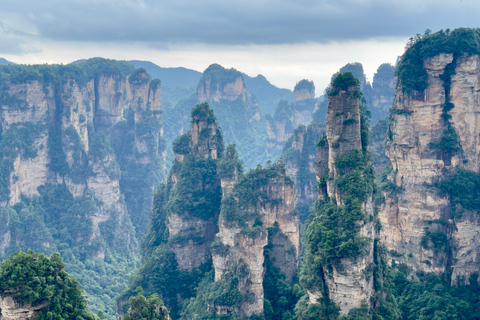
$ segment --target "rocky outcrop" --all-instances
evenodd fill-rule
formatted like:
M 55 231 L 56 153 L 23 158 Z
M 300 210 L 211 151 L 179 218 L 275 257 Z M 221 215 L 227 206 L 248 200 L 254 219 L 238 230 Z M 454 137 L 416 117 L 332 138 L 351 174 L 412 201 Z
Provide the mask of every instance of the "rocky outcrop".
M 452 216 L 450 199 L 445 195 L 440 194 L 432 185 L 459 167 L 475 172 L 479 172 L 479 153 L 478 94 L 476 89 L 479 85 L 480 57 L 476 55 L 466 55 L 440 54 L 424 61 L 423 66 L 428 76 L 428 85 L 426 90 L 407 93 L 402 90 L 402 83 L 398 86 L 395 95 L 395 101 L 387 136 L 386 153 L 392 163 L 393 169 L 389 176 L 392 187 L 384 192 L 385 202 L 379 214 L 382 224 L 381 239 L 395 254 L 392 258 L 406 264 L 415 270 L 442 273 L 452 268 L 452 282 L 461 277 L 467 279 L 472 273 L 480 271 L 478 265 L 473 263 L 477 258 L 480 247 L 474 244 L 478 227 L 478 222 L 474 215 L 467 213 L 459 219 Z M 447 133 L 455 135 L 462 151 L 447 152 L 436 147 Z M 428 245 L 428 233 L 442 234 L 451 243 L 445 248 L 438 250 Z M 445 110 L 447 102 L 453 103 L 453 109 Z M 451 85 L 445 86 L 446 80 Z
M 284 273 L 287 281 L 291 282 L 297 268 L 300 251 L 299 220 L 295 212 L 295 198 L 293 182 L 286 176 L 286 172 L 282 165 L 278 164 L 268 168 L 262 168 L 252 171 L 241 177 L 233 189 L 223 201 L 223 209 L 220 215 L 219 230 L 212 248 L 212 255 L 215 272 L 215 281 L 225 281 L 224 276 L 234 269 L 240 277 L 237 288 L 241 294 L 245 296 L 249 295 L 253 298 L 243 300 L 237 312 L 244 316 L 259 315 L 263 314 L 264 291 L 263 293 L 264 257 L 266 247 L 270 242 L 274 265 Z M 249 199 L 238 198 L 244 188 L 250 188 L 253 182 L 255 186 Z M 229 306 L 215 305 L 215 309 L 222 310 Z
M 24 320 L 35 319 L 40 313 L 43 308 L 45 308 L 46 304 L 42 304 L 37 306 L 32 306 L 29 304 L 23 305 L 17 302 L 13 297 L 9 296 L 0 296 L 0 320 Z
M 292 109 L 293 109 L 293 117 L 292 119 L 294 128 L 302 125 L 306 126 L 312 122 L 312 116 L 316 108 L 318 107 L 317 102 L 315 99 L 315 87 L 313 82 L 308 80 L 302 80 L 298 82 L 294 88 L 294 101 Z
M 3 99 L 0 107 L 2 130 L 5 133 L 16 128 L 30 131 L 32 142 L 26 141 L 34 151 L 31 155 L 18 151 L 10 174 L 8 204 L 13 205 L 21 200 L 21 196 L 31 197 L 38 194 L 38 187 L 47 184 L 65 184 L 74 197 L 82 196 L 87 192 L 92 192 L 99 205 L 96 213 L 90 217 L 93 224 L 92 239 L 101 235 L 97 224 L 109 220 L 120 222 L 119 233 L 129 239 L 128 243 L 135 243 L 134 237 L 126 232 L 129 219 L 120 187 L 120 169 L 115 155 L 109 144 L 108 138 L 116 125 L 125 120 L 123 112 L 129 111 L 137 124 L 151 117 L 160 117 L 160 88 L 157 82 L 151 82 L 143 69 L 126 77 L 99 72 L 94 79 L 86 80 L 69 79 L 53 83 L 42 83 L 38 80 L 19 83 L 9 83 L 6 92 L 7 99 Z M 137 161 L 146 166 L 152 159 L 150 152 L 162 154 L 163 150 L 151 150 L 145 146 L 145 137 L 136 133 L 133 153 L 138 155 Z M 155 134 L 158 141 L 162 134 L 160 126 Z M 98 132 L 105 133 L 105 139 L 99 138 Z M 99 140 L 94 142 L 96 149 L 92 150 L 92 140 Z M 128 250 L 134 250 L 134 244 Z M 85 172 L 90 171 L 90 175 Z
M 364 156 L 366 146 L 362 132 L 365 128 L 365 121 L 361 104 L 361 94 L 359 90 L 358 82 L 349 72 L 338 76 L 333 83 L 332 89 L 329 96 L 326 129 L 326 135 L 320 140 L 317 150 L 317 161 L 316 168 L 317 178 L 320 184 L 319 200 L 333 202 L 335 206 L 345 206 L 341 210 L 353 210 L 351 204 L 352 198 L 357 196 L 342 185 L 340 181 L 347 175 L 355 185 L 355 174 L 366 176 L 368 172 L 357 165 L 369 167 L 367 163 L 362 163 L 369 158 Z M 374 292 L 373 279 L 365 276 L 369 267 L 374 261 L 374 241 L 376 234 L 374 223 L 372 222 L 374 213 L 371 195 L 366 194 L 364 198 L 356 200 L 362 201 L 358 214 L 364 218 L 358 217 L 354 224 L 359 237 L 369 240 L 365 245 L 363 254 L 358 254 L 352 257 L 341 256 L 338 262 L 321 266 L 322 276 L 317 287 L 308 288 L 311 302 L 317 303 L 318 298 L 326 295 L 334 303 L 340 307 L 340 313 L 344 315 L 352 309 L 361 307 L 363 301 L 369 302 Z M 348 214 L 353 215 L 353 211 L 337 219 L 344 219 Z M 328 291 L 319 287 L 328 287 Z M 369 188 L 364 184 L 361 188 Z M 352 238 L 357 236 L 351 233 Z M 337 83 L 344 84 L 340 87 Z
M 185 193 L 185 198 L 179 200 L 184 203 L 191 201 L 188 193 L 193 191 L 185 189 L 189 183 L 185 181 L 193 179 L 193 183 L 201 186 L 199 191 L 204 196 L 217 197 L 220 201 L 220 196 L 217 192 L 221 186 L 220 179 L 215 175 L 206 181 L 204 176 L 189 176 L 194 174 L 195 163 L 199 161 L 197 166 L 201 166 L 203 159 L 213 167 L 217 166 L 215 161 L 223 156 L 223 142 L 219 127 L 213 112 L 206 103 L 197 106 L 192 112 L 191 129 L 185 134 L 177 139 L 174 149 L 177 166 L 184 166 L 185 169 L 172 170 L 169 179 L 174 188 L 178 189 L 177 193 Z M 169 210 L 166 223 L 169 233 L 170 248 L 175 254 L 179 270 L 191 271 L 199 267 L 210 259 L 210 246 L 218 229 L 217 225 L 219 208 L 214 207 L 220 203 L 210 203 L 211 208 L 201 208 L 213 214 L 199 217 L 197 213 L 193 211 L 196 205 L 186 205 L 176 206 L 174 210 Z M 185 157 L 190 157 L 188 164 Z
M 197 90 L 197 95 L 198 103 L 208 102 L 211 103 L 219 102 L 222 100 L 226 100 L 233 101 L 239 99 L 242 101 L 246 101 L 246 87 L 241 73 L 233 68 L 227 70 L 217 64 L 211 64 L 204 72 L 203 76 L 198 85 Z
M 370 104 L 372 117 L 372 124 L 376 123 L 377 119 L 381 119 L 385 118 L 388 114 L 388 110 L 392 107 L 394 97 L 395 89 L 395 85 L 394 76 L 395 68 L 391 65 L 386 63 L 379 66 L 374 76 L 372 84 L 371 100 Z
M 349 63 L 341 68 L 338 73 L 337 73 L 332 76 L 332 80 L 339 74 L 346 72 L 351 72 L 359 81 L 360 85 L 360 89 L 369 107 L 371 114 L 371 121 L 372 125 L 375 125 L 376 121 L 380 119 L 384 119 L 388 114 L 388 110 L 392 107 L 395 89 L 394 86 L 394 75 L 395 69 L 392 65 L 385 63 L 379 66 L 374 76 L 372 84 L 369 83 L 364 73 L 363 65 L 357 62 L 355 63 Z
M 285 143 L 293 133 L 294 129 L 300 126 L 307 126 L 312 122 L 314 112 L 318 106 L 315 97 L 315 87 L 312 81 L 302 80 L 297 83 L 294 89 L 294 102 L 290 103 L 285 100 L 281 100 L 276 107 L 274 115 L 266 115 L 267 135 L 268 135 L 267 144 L 267 154 L 274 155 L 284 147 Z
M 316 192 L 317 186 L 317 182 L 315 173 L 316 153 L 316 146 L 318 141 L 325 132 L 325 126 L 315 123 L 308 126 L 301 125 L 295 129 L 294 133 L 286 142 L 282 152 L 282 158 L 287 168 L 287 173 L 295 179 L 295 192 L 297 196 L 297 203 L 296 207 L 299 212 L 300 218 L 304 222 L 308 216 L 310 207 L 317 198 L 318 193 Z

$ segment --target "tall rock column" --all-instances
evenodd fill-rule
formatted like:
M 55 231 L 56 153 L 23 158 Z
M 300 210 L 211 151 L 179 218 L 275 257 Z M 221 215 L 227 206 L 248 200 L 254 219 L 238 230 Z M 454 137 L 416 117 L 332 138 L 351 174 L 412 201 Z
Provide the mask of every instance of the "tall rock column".
M 218 228 L 217 223 L 221 198 L 221 184 L 216 172 L 216 160 L 223 155 L 223 142 L 221 133 L 212 110 L 205 104 L 201 104 L 192 110 L 191 130 L 177 140 L 174 149 L 176 161 L 171 172 L 170 182 L 173 186 L 171 193 L 174 198 L 167 205 L 167 226 L 169 233 L 170 248 L 174 252 L 179 269 L 190 272 L 208 261 L 210 257 L 210 245 Z
M 374 291 L 373 279 L 368 268 L 374 263 L 374 240 L 376 231 L 374 223 L 372 198 L 374 173 L 367 153 L 368 137 L 368 127 L 358 81 L 349 71 L 337 76 L 332 83 L 332 89 L 329 94 L 326 134 L 318 143 L 316 172 L 320 187 L 320 192 L 313 218 L 308 224 L 306 232 L 306 263 L 304 273 L 308 275 L 303 281 L 309 292 L 310 303 L 334 304 L 338 306 L 341 314 L 346 314 L 352 309 L 361 307 L 363 303 L 369 304 Z
M 233 189 L 223 200 L 219 223 L 219 231 L 212 246 L 212 254 L 215 271 L 215 281 L 222 287 L 231 287 L 230 292 L 240 292 L 238 299 L 234 301 L 216 299 L 211 306 L 217 314 L 239 313 L 243 316 L 263 315 L 264 300 L 263 279 L 265 271 L 265 250 L 270 241 L 274 265 L 280 269 L 285 275 L 285 279 L 290 283 L 295 274 L 300 254 L 299 220 L 295 210 L 295 199 L 293 182 L 286 174 L 286 170 L 282 164 L 276 164 L 267 168 L 257 168 L 240 177 Z

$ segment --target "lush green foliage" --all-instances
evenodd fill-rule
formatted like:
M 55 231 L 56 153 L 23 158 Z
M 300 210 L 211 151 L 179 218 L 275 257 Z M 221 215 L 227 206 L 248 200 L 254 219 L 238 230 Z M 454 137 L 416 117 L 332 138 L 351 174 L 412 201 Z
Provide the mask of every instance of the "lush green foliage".
M 359 88 L 360 84 L 359 80 L 350 72 L 344 72 L 335 77 L 332 82 L 332 89 L 329 93 L 330 97 L 338 94 L 339 90 L 346 90 L 350 87 L 352 87 Z
M 445 31 L 441 30 L 432 34 L 428 29 L 423 36 L 418 34 L 410 39 L 406 46 L 405 52 L 399 62 L 397 67 L 396 74 L 399 79 L 398 85 L 401 85 L 404 92 L 410 92 L 413 90 L 419 91 L 427 89 L 427 73 L 423 66 L 425 60 L 443 53 L 452 54 L 457 58 L 463 54 L 471 55 L 476 54 L 480 54 L 480 29 L 463 28 L 459 28 L 452 31 L 448 29 Z
M 394 263 L 395 269 L 390 271 L 390 277 L 393 279 L 394 291 L 402 316 L 401 320 L 426 319 L 434 319 L 445 320 L 450 319 L 471 320 L 480 318 L 480 288 L 478 282 L 478 275 L 473 275 L 469 280 L 469 285 L 460 282 L 457 286 L 450 286 L 448 279 L 432 274 L 417 274 L 418 281 L 410 281 L 406 278 L 410 278 L 408 270 L 405 266 L 401 265 L 396 268 Z
M 178 180 L 176 188 L 172 192 L 170 197 L 165 207 L 167 211 L 174 212 L 181 214 L 186 214 L 207 220 L 213 217 L 218 216 L 221 199 L 221 186 L 216 171 L 216 160 L 211 159 L 197 158 L 191 154 L 186 156 L 178 173 Z
M 259 214 L 255 211 L 259 203 L 265 204 L 268 203 L 279 203 L 280 199 L 272 199 L 268 194 L 265 188 L 269 182 L 275 179 L 285 179 L 285 183 L 293 185 L 293 181 L 286 174 L 286 167 L 282 164 L 274 164 L 263 169 L 260 165 L 255 169 L 251 169 L 245 174 L 241 176 L 235 185 L 234 189 L 222 200 L 222 210 L 226 224 L 235 224 L 242 228 L 248 227 L 247 221 L 254 221 Z
M 116 307 L 113 298 L 124 289 L 128 276 L 136 265 L 136 260 L 132 255 L 134 249 L 129 246 L 117 231 L 119 226 L 113 221 L 109 220 L 99 224 L 102 236 L 90 241 L 92 230 L 91 215 L 98 211 L 97 204 L 91 194 L 80 197 L 74 198 L 65 185 L 44 185 L 39 188 L 40 196 L 22 200 L 13 207 L 0 208 L 0 231 L 10 230 L 10 244 L 6 249 L 6 254 L 22 250 L 32 249 L 50 254 L 55 250 L 59 251 L 68 264 L 67 271 L 80 281 L 89 298 L 89 305 L 92 310 L 105 312 L 110 318 L 114 315 Z M 103 251 L 105 255 L 104 259 L 91 257 Z M 109 250 L 114 247 L 118 252 Z
M 239 175 L 243 174 L 244 167 L 242 162 L 239 158 L 234 144 L 228 145 L 224 155 L 217 163 L 217 171 L 219 179 L 231 179 L 235 178 L 235 171 Z
M 221 66 L 217 64 L 212 64 L 205 70 L 201 81 L 206 81 L 207 79 L 211 80 L 210 86 L 214 91 L 217 84 L 219 86 L 219 90 L 223 90 L 223 88 L 226 84 L 234 82 L 238 77 L 242 77 L 242 74 L 234 68 L 226 69 Z M 242 80 L 243 82 L 243 77 Z
M 131 74 L 128 79 L 130 84 L 137 85 L 144 85 L 148 83 L 150 79 L 150 78 L 147 72 L 144 68 L 137 68 L 139 69 L 135 69 Z
M 49 257 L 42 254 L 37 254 L 30 249 L 27 253 L 21 252 L 13 254 L 0 264 L 0 293 L 8 292 L 7 295 L 11 295 L 21 304 L 30 304 L 33 306 L 43 306 L 39 319 L 97 319 L 94 315 L 88 312 L 87 303 L 79 283 L 70 275 L 65 270 L 65 265 L 62 260 L 59 253 L 54 253 Z
M 123 292 L 119 300 L 121 300 L 135 294 L 133 289 L 141 285 L 149 294 L 158 293 L 167 305 L 173 317 L 176 317 L 181 309 L 178 299 L 188 299 L 195 295 L 195 289 L 201 280 L 205 273 L 211 269 L 211 264 L 208 263 L 190 272 L 178 270 L 177 263 L 174 252 L 170 250 L 168 244 L 163 243 L 154 248 L 153 252 L 148 256 L 144 256 L 142 265 L 130 280 L 129 290 Z
M 178 153 L 176 154 L 184 155 L 188 154 L 191 150 L 191 139 L 189 134 L 185 133 L 177 138 L 173 143 L 173 152 Z
M 312 215 L 307 222 L 307 226 L 305 234 L 305 246 L 308 253 L 305 259 L 306 267 L 309 271 L 314 273 L 321 272 L 322 268 L 332 266 L 340 267 L 340 259 L 349 258 L 353 259 L 366 253 L 365 246 L 370 240 L 359 235 L 359 227 L 356 221 L 364 219 L 364 215 L 361 210 L 359 202 L 352 201 L 346 204 L 343 208 L 329 202 L 321 202 L 316 205 L 315 211 L 321 213 L 316 215 Z M 308 288 L 315 284 L 307 280 L 303 284 Z
M 296 279 L 290 283 L 285 280 L 285 276 L 275 264 L 273 249 L 274 245 L 273 244 L 272 238 L 281 231 L 275 226 L 274 228 L 269 228 L 268 235 L 269 243 L 264 249 L 265 263 L 264 261 L 265 274 L 263 279 L 264 299 L 264 312 L 265 320 L 288 319 L 294 319 L 294 308 L 300 296 L 305 293 L 297 283 Z
M 315 87 L 313 81 L 309 81 L 309 80 L 304 79 L 295 84 L 294 91 L 306 90 L 310 92 L 315 92 Z
M 165 320 L 169 319 L 168 310 L 164 307 L 163 302 L 156 294 L 151 295 L 148 299 L 143 296 L 143 290 L 140 286 L 137 290 L 137 295 L 129 298 L 129 308 L 123 319 L 128 320 Z
M 133 72 L 135 68 L 126 61 L 119 61 L 100 58 L 94 58 L 66 65 L 21 65 L 17 64 L 0 66 L 0 88 L 4 88 L 4 86 L 7 82 L 14 83 L 24 83 L 34 81 L 38 81 L 46 85 L 48 84 L 63 83 L 70 80 L 74 80 L 79 84 L 84 84 L 91 79 L 94 79 L 100 75 L 122 77 L 124 78 Z
M 480 205 L 480 174 L 462 169 L 458 169 L 453 175 L 442 180 L 436 184 L 440 191 L 442 193 L 450 197 L 452 215 L 456 218 L 461 218 L 463 211 L 466 210 L 478 212 Z
M 221 280 L 214 282 L 214 271 L 206 273 L 204 277 L 196 289 L 196 297 L 190 299 L 184 302 L 182 313 L 180 318 L 187 320 L 238 320 L 243 319 L 260 320 L 264 317 L 245 317 L 240 316 L 239 310 L 242 302 L 248 301 L 249 297 L 248 293 L 244 296 L 238 289 L 238 282 L 244 281 L 249 272 L 245 265 L 241 263 L 237 263 L 226 272 L 222 276 Z M 226 315 L 217 315 L 214 310 L 216 306 L 225 308 L 231 311 Z

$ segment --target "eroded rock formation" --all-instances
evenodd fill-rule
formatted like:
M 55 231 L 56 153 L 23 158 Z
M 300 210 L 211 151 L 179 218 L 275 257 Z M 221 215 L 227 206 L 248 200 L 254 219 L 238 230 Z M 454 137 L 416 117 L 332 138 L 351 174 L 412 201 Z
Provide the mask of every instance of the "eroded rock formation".
M 45 304 L 40 305 L 36 306 L 32 306 L 28 304 L 26 305 L 19 304 L 13 297 L 9 296 L 0 296 L 0 320 L 25 320 L 34 319 L 39 316 L 40 312 L 45 306 Z
M 226 275 L 233 272 L 240 275 L 240 280 L 237 287 L 240 293 L 245 296 L 249 295 L 253 297 L 243 301 L 238 311 L 232 306 L 215 305 L 215 310 L 219 313 L 239 312 L 243 316 L 259 315 L 263 314 L 264 295 L 263 291 L 264 261 L 265 250 L 270 240 L 273 263 L 285 274 L 287 282 L 291 282 L 297 268 L 300 251 L 299 220 L 295 210 L 295 198 L 293 182 L 286 176 L 286 172 L 282 165 L 275 165 L 265 169 L 261 168 L 242 176 L 232 190 L 223 201 L 223 209 L 220 215 L 219 230 L 212 248 L 213 263 L 215 270 L 215 281 L 223 282 L 227 281 Z M 246 190 L 250 194 L 243 194 Z
M 480 143 L 478 138 L 480 127 L 478 121 L 479 99 L 477 89 L 479 87 L 480 59 L 479 55 L 466 55 L 441 54 L 424 60 L 423 65 L 428 77 L 428 87 L 423 91 L 404 92 L 401 82 L 395 93 L 395 102 L 387 135 L 386 153 L 392 164 L 392 170 L 389 175 L 391 186 L 388 191 L 384 191 L 385 201 L 379 214 L 382 224 L 381 239 L 394 254 L 392 258 L 420 271 L 443 273 L 452 268 L 452 282 L 456 282 L 459 278 L 468 279 L 471 274 L 480 271 L 479 257 L 480 248 L 476 241 L 480 228 L 476 214 L 467 211 L 460 217 L 453 217 L 451 199 L 434 187 L 435 183 L 444 179 L 460 168 L 474 172 L 479 172 L 479 157 Z M 440 237 L 445 240 L 433 245 L 431 235 Z M 445 144 L 446 139 L 450 139 L 451 143 Z
M 373 183 L 373 177 L 368 162 L 366 154 L 367 142 L 365 136 L 365 111 L 361 107 L 361 95 L 358 82 L 351 73 L 345 73 L 337 76 L 332 85 L 332 89 L 329 96 L 326 126 L 326 135 L 320 140 L 317 150 L 317 163 L 316 168 L 317 178 L 320 184 L 318 214 L 328 216 L 338 215 L 340 225 L 337 230 L 331 220 L 326 226 L 329 232 L 345 232 L 350 239 L 328 241 L 315 244 L 318 246 L 337 246 L 336 241 L 351 241 L 359 243 L 363 240 L 367 239 L 360 251 L 344 251 L 338 249 L 321 248 L 321 250 L 339 250 L 337 261 L 320 253 L 318 258 L 324 260 L 323 264 L 314 268 L 319 268 L 322 275 L 314 285 L 308 290 L 311 303 L 318 303 L 320 299 L 325 298 L 339 306 L 341 314 L 346 314 L 352 309 L 361 307 L 362 303 L 369 303 L 374 290 L 372 277 L 366 277 L 367 270 L 374 261 L 374 240 L 376 236 L 375 226 L 373 222 L 373 209 L 371 189 L 368 185 Z M 351 189 L 358 182 L 364 190 L 361 195 Z M 310 237 L 325 237 L 323 231 L 317 230 L 319 235 L 310 234 L 307 239 L 315 239 Z M 317 222 L 313 220 L 307 228 L 313 230 Z M 319 225 L 327 223 L 320 217 L 318 221 Z M 335 210 L 327 214 L 322 210 Z M 341 231 L 344 227 L 353 229 Z M 358 201 L 358 206 L 351 204 Z M 350 223 L 352 227 L 345 227 Z M 315 255 L 314 250 L 309 253 Z M 312 245 L 311 240 L 306 241 Z M 347 185 L 344 181 L 350 181 Z
M 286 142 L 282 152 L 282 160 L 284 161 L 290 176 L 295 178 L 295 192 L 297 196 L 297 203 L 296 207 L 299 212 L 301 220 L 304 222 L 310 213 L 310 207 L 318 197 L 317 186 L 317 182 L 315 173 L 316 153 L 316 146 L 318 141 L 325 132 L 325 126 L 315 123 L 306 126 L 300 125 L 294 132 L 292 136 Z

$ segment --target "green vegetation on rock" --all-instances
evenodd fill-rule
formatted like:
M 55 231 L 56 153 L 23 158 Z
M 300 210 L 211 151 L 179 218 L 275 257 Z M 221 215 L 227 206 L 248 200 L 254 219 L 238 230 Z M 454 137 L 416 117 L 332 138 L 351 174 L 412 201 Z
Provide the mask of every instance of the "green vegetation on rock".
M 396 71 L 396 75 L 399 79 L 397 85 L 401 85 L 403 91 L 409 93 L 413 90 L 420 91 L 427 89 L 427 73 L 423 65 L 425 60 L 443 53 L 448 54 L 452 54 L 456 57 L 466 54 L 469 55 L 480 54 L 480 29 L 464 28 L 459 28 L 452 31 L 449 29 L 443 30 L 433 33 L 428 29 L 423 36 L 418 34 L 410 39 L 406 46 L 405 52 L 399 62 Z
M 43 254 L 38 254 L 31 250 L 26 253 L 22 252 L 13 254 L 3 261 L 0 265 L 0 295 L 5 296 L 12 296 L 20 305 L 36 307 L 40 309 L 39 319 L 79 319 L 92 320 L 97 319 L 93 313 L 88 312 L 87 301 L 84 295 L 81 287 L 77 280 L 65 271 L 65 265 L 59 253 L 57 252 L 48 257 Z
M 128 320 L 166 320 L 170 319 L 168 311 L 164 305 L 162 300 L 155 294 L 148 297 L 148 299 L 143 296 L 143 290 L 140 286 L 136 289 L 137 295 L 129 298 L 129 308 L 126 313 L 123 319 Z

